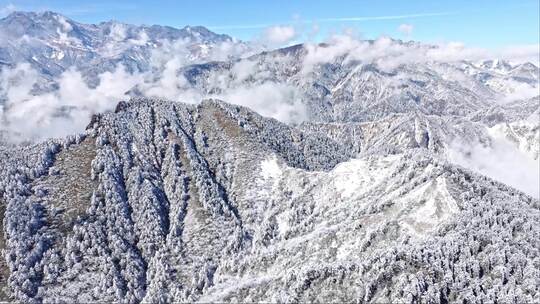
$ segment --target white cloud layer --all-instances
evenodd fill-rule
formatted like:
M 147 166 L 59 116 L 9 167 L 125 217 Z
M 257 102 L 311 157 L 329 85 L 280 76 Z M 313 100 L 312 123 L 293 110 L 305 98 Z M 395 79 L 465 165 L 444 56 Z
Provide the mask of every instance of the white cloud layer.
M 528 44 L 526 45 L 518 45 L 506 47 L 499 50 L 494 53 L 495 57 L 505 58 L 517 62 L 530 62 L 534 63 L 538 66 L 540 62 L 540 44 Z
M 0 91 L 7 99 L 1 110 L 3 120 L 0 128 L 18 136 L 14 139 L 24 140 L 29 139 L 40 139 L 46 137 L 56 137 L 82 131 L 86 125 L 91 114 L 109 110 L 120 100 L 128 98 L 125 93 L 142 80 L 140 75 L 133 75 L 128 73 L 121 67 L 112 72 L 105 72 L 99 76 L 100 84 L 95 88 L 91 88 L 87 85 L 78 71 L 71 69 L 63 73 L 58 82 L 59 90 L 35 96 L 32 91 L 39 78 L 37 72 L 27 64 L 21 64 L 11 70 L 5 68 L 0 75 L 0 83 L 7 84 L 2 86 Z
M 479 143 L 470 143 L 454 142 L 449 149 L 449 157 L 450 161 L 506 184 L 522 191 L 540 200 L 540 159 L 534 159 L 521 151 L 513 144 L 504 138 L 492 138 L 492 143 L 489 147 Z
M 418 43 L 407 45 L 386 37 L 381 37 L 371 42 L 357 39 L 352 35 L 341 35 L 329 36 L 326 46 L 315 43 L 308 43 L 306 46 L 308 53 L 303 62 L 305 72 L 310 72 L 315 65 L 326 62 L 333 62 L 337 57 L 345 56 L 345 63 L 352 61 L 362 61 L 366 63 L 375 63 L 384 69 L 391 69 L 403 64 L 408 64 L 432 62 L 456 62 L 464 60 L 477 61 L 492 58 L 504 59 L 514 63 L 531 62 L 537 65 L 540 54 L 539 45 L 525 45 L 493 50 L 471 47 L 466 47 L 462 42 L 452 42 L 435 44 L 430 46 Z
M 92 114 L 112 110 L 118 101 L 129 99 L 127 92 L 136 87 L 143 96 L 152 97 L 197 104 L 206 98 L 217 98 L 232 103 L 246 106 L 265 116 L 272 117 L 285 122 L 298 122 L 304 119 L 304 108 L 296 88 L 289 85 L 260 80 L 252 84 L 245 84 L 245 80 L 252 75 L 257 67 L 256 63 L 248 60 L 237 62 L 230 71 L 211 73 L 209 82 L 211 87 L 219 88 L 218 93 L 209 94 L 191 86 L 182 74 L 178 73 L 179 69 L 188 64 L 196 63 L 192 57 L 192 45 L 187 41 L 180 40 L 173 42 L 164 42 L 163 47 L 153 50 L 150 60 L 151 71 L 133 74 L 126 72 L 122 66 L 118 66 L 114 71 L 99 75 L 99 85 L 93 89 L 86 83 L 82 74 L 74 69 L 67 70 L 57 80 L 58 89 L 49 92 L 36 95 L 33 90 L 42 80 L 37 72 L 28 64 L 21 64 L 11 69 L 6 67 L 0 71 L 0 131 L 7 131 L 13 141 L 30 140 L 39 140 L 48 137 L 58 137 L 81 132 L 87 124 Z M 207 60 L 223 60 L 249 53 L 250 49 L 232 42 L 226 42 L 205 50 Z M 114 32 L 115 38 L 121 38 L 119 34 Z
M 262 114 L 287 122 L 301 122 L 305 117 L 305 110 L 298 88 L 293 85 L 273 82 L 269 71 L 260 71 L 256 61 L 244 60 L 235 63 L 231 69 L 220 72 L 212 72 L 208 78 L 208 87 L 215 89 L 210 94 L 192 86 L 178 71 L 183 66 L 197 62 L 193 57 L 193 47 L 188 40 L 163 41 L 161 47 L 153 51 L 149 60 L 151 72 L 130 74 L 120 67 L 99 76 L 100 84 L 95 88 L 91 88 L 84 82 L 82 74 L 75 70 L 68 70 L 57 80 L 59 89 L 35 96 L 34 87 L 39 80 L 38 73 L 25 63 L 12 69 L 6 68 L 0 72 L 0 97 L 7 101 L 0 108 L 0 130 L 21 134 L 20 138 L 40 139 L 50 136 L 59 136 L 82 131 L 91 114 L 113 109 L 118 100 L 130 98 L 125 93 L 134 87 L 145 96 L 195 103 L 199 102 L 204 98 L 212 97 L 249 107 Z M 538 49 L 528 46 L 524 46 L 495 52 L 474 48 L 468 48 L 460 43 L 448 43 L 430 47 L 418 44 L 405 44 L 383 37 L 371 42 L 359 40 L 352 35 L 333 35 L 326 45 L 306 43 L 307 52 L 301 64 L 302 72 L 307 74 L 319 64 L 332 61 L 339 57 L 344 57 L 346 63 L 359 60 L 368 63 L 376 63 L 381 69 L 392 69 L 402 64 L 429 62 L 451 62 L 465 59 L 474 60 L 509 56 L 528 57 Z M 242 43 L 226 42 L 213 46 L 198 46 L 198 51 L 207 60 L 227 60 L 231 58 L 245 57 L 261 50 L 255 43 L 249 47 Z M 269 29 L 269 39 L 276 43 L 294 39 L 296 33 L 294 28 L 281 26 Z M 512 99 L 534 96 L 538 88 L 518 88 L 508 96 Z M 112 30 L 111 35 L 117 40 L 126 40 L 122 28 Z M 139 33 L 138 43 L 144 43 L 146 33 Z M 278 56 L 274 60 L 287 60 L 286 56 Z M 458 80 L 465 75 L 455 75 Z

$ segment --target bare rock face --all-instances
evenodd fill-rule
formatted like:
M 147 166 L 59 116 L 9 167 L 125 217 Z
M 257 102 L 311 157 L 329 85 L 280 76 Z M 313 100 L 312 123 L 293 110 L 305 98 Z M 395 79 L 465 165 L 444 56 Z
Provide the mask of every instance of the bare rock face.
M 444 119 L 422 115 L 396 116 L 375 124 L 306 124 L 297 128 L 263 117 L 245 108 L 210 99 L 195 106 L 157 100 L 137 99 L 122 103 L 114 113 L 105 113 L 91 123 L 84 134 L 25 147 L 1 148 L 0 195 L 4 228 L 0 244 L 4 250 L 0 273 L 2 299 L 26 302 L 269 302 L 480 302 L 532 302 L 539 297 L 539 201 L 512 188 L 448 163 L 440 155 L 446 135 L 459 134 L 459 127 L 442 134 Z M 384 139 L 402 139 L 388 143 Z

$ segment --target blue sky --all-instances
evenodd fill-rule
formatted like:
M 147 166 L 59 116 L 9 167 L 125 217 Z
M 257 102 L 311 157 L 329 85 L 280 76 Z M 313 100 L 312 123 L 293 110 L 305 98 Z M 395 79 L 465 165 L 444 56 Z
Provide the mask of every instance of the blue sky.
M 540 41 L 539 0 L 514 0 L 510 1 L 488 0 L 467 1 L 463 0 L 441 1 L 356 1 L 352 0 L 340 1 L 305 0 L 297 1 L 214 1 L 210 0 L 170 1 L 102 1 L 34 0 L 8 1 L 0 0 L 0 13 L 5 14 L 13 9 L 29 11 L 54 10 L 78 21 L 93 23 L 112 19 L 128 23 L 141 24 L 158 24 L 179 27 L 186 25 L 203 25 L 217 32 L 226 33 L 238 38 L 247 40 L 257 37 L 269 25 L 294 25 L 297 30 L 306 34 L 312 32 L 314 26 L 319 28 L 314 39 L 322 39 L 329 34 L 350 30 L 360 34 L 363 38 L 375 38 L 381 35 L 427 42 L 437 42 L 460 41 L 469 46 L 495 48 L 513 45 L 536 44 Z M 397 30 L 401 24 L 412 25 L 412 31 L 408 35 Z

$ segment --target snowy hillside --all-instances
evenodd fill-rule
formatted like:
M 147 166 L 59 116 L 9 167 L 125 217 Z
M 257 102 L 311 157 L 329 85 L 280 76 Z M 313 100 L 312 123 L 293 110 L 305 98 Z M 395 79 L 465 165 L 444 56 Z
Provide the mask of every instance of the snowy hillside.
M 369 302 L 410 301 L 481 301 L 530 302 L 538 297 L 538 224 L 540 213 L 539 201 L 497 182 L 457 167 L 420 148 L 386 156 L 371 155 L 349 160 L 351 150 L 327 137 L 305 133 L 242 108 L 215 101 L 206 101 L 197 106 L 153 100 L 139 100 L 119 105 L 117 112 L 96 116 L 84 135 L 4 152 L 12 158 L 2 157 L 1 192 L 5 203 L 5 255 L 7 267 L 2 270 L 9 287 L 5 293 L 22 301 L 124 301 L 128 302 L 227 301 L 337 302 L 359 300 Z

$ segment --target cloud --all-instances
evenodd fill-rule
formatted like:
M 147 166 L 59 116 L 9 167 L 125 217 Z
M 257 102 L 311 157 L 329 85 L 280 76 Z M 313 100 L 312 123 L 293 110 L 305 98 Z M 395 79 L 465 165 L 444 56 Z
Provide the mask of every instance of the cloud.
M 177 72 L 180 67 L 184 65 L 183 58 L 179 57 L 174 57 L 164 64 L 164 68 L 161 72 L 160 76 L 154 81 L 149 83 L 148 82 L 139 84 L 139 87 L 143 92 L 145 96 L 152 97 L 162 98 L 175 101 L 181 100 L 180 96 L 183 89 L 188 83 L 186 79 L 182 75 L 178 75 Z
M 241 43 L 227 42 L 200 49 L 202 58 L 194 59 L 193 46 L 187 39 L 176 41 L 162 41 L 162 47 L 152 50 L 149 62 L 151 67 L 149 71 L 140 73 L 128 73 L 121 64 L 111 71 L 100 74 L 97 87 L 89 86 L 81 72 L 73 68 L 66 71 L 55 81 L 57 88 L 36 94 L 36 86 L 43 85 L 43 77 L 27 63 L 21 64 L 13 68 L 5 67 L 0 71 L 0 102 L 0 125 L 0 130 L 12 135 L 10 139 L 15 142 L 26 140 L 39 140 L 50 137 L 59 137 L 83 131 L 92 114 L 112 110 L 119 100 L 129 99 L 128 92 L 135 88 L 142 96 L 159 98 L 190 103 L 198 103 L 206 98 L 218 98 L 228 102 L 249 107 L 263 115 L 275 118 L 285 122 L 301 122 L 305 116 L 304 107 L 296 87 L 269 81 L 264 71 L 259 73 L 257 62 L 248 60 L 239 61 L 229 70 L 212 72 L 208 77 L 209 87 L 216 89 L 210 92 L 194 86 L 178 71 L 185 65 L 219 59 L 224 60 L 250 54 L 254 50 Z M 255 83 L 244 81 L 251 77 L 255 77 Z
M 172 100 L 190 103 L 199 103 L 202 99 L 213 98 L 223 100 L 227 102 L 248 107 L 264 116 L 271 117 L 287 123 L 298 123 L 306 119 L 306 112 L 300 91 L 296 86 L 288 84 L 274 82 L 266 70 L 261 71 L 257 61 L 247 59 L 238 61 L 228 70 L 221 70 L 211 71 L 206 77 L 208 91 L 201 90 L 201 88 L 195 87 L 181 74 L 176 73 L 183 64 L 183 56 L 177 57 L 177 53 L 164 62 L 165 67 L 157 80 L 140 84 L 139 88 L 145 96 L 166 98 Z M 275 58 L 276 62 L 283 59 Z
M 2 7 L 0 7 L 0 17 L 2 17 L 11 13 L 17 10 L 17 8 L 14 4 L 10 3 Z
M 297 34 L 294 27 L 290 26 L 273 26 L 266 29 L 264 36 L 264 40 L 273 45 L 282 45 L 287 43 L 291 41 L 296 38 Z
M 109 35 L 112 40 L 117 41 L 122 41 L 126 39 L 127 35 L 126 30 L 127 32 L 127 29 L 125 25 L 120 23 L 113 23 L 111 27 L 110 28 L 110 33 Z
M 138 83 L 142 82 L 141 75 L 134 75 L 127 73 L 121 66 L 112 72 L 105 72 L 99 76 L 100 84 L 95 88 L 90 88 L 85 82 L 80 72 L 70 69 L 63 73 L 58 80 L 58 90 L 37 95 L 33 94 L 34 87 L 39 81 L 39 74 L 27 64 L 21 64 L 12 69 L 3 69 L 0 75 L 1 95 L 6 96 L 6 102 L 2 107 L 2 122 L 0 129 L 14 135 L 13 140 L 36 140 L 51 137 L 63 136 L 82 131 L 88 122 L 91 115 L 97 112 L 101 112 L 113 109 L 117 102 L 128 97 L 125 93 Z
M 135 45 L 142 46 L 146 44 L 149 40 L 149 37 L 145 30 L 143 29 L 138 33 L 138 37 L 135 39 L 129 39 L 129 43 Z
M 513 144 L 505 138 L 492 138 L 491 144 L 487 146 L 479 143 L 465 143 L 456 141 L 450 145 L 448 155 L 450 161 L 504 183 L 522 191 L 538 199 L 539 198 L 540 172 L 538 169 L 540 166 L 539 159 L 535 160 L 521 151 Z
M 473 47 L 468 47 L 464 44 L 460 42 L 448 42 L 450 43 L 437 44 L 435 48 L 431 49 L 427 54 L 430 59 L 442 61 L 477 60 L 484 60 L 488 58 L 494 59 L 492 58 L 507 60 L 517 64 L 517 63 L 530 62 L 538 65 L 540 58 L 540 44 L 520 45 L 507 47 L 496 49 L 489 49 Z
M 534 63 L 538 66 L 540 63 L 540 44 L 536 43 L 538 44 L 517 45 L 505 47 L 497 51 L 500 55 L 498 56 L 514 62 L 529 62 Z
M 256 54 L 266 49 L 262 46 L 254 43 L 246 44 L 235 41 L 224 41 L 210 48 L 208 55 L 208 57 L 212 60 L 222 61 L 229 60 L 233 58 L 247 57 Z
M 413 25 L 409 24 L 402 24 L 398 26 L 398 31 L 406 35 L 407 36 L 411 35 L 414 28 Z
M 286 123 L 298 123 L 304 120 L 306 116 L 305 112 L 305 108 L 301 100 L 300 93 L 296 87 L 286 84 L 270 82 L 252 85 L 233 87 L 220 94 L 208 96 L 220 99 L 236 104 L 249 107 L 264 116 L 271 117 Z
M 414 44 L 405 44 L 387 37 L 381 37 L 372 41 L 359 40 L 354 35 L 340 34 L 330 36 L 324 45 L 313 43 L 306 43 L 307 54 L 304 59 L 304 72 L 310 72 L 315 65 L 332 61 L 341 56 L 345 57 L 344 62 L 359 61 L 366 63 L 377 63 L 381 69 L 392 69 L 400 65 L 431 62 L 442 62 L 446 63 L 457 62 L 464 60 L 475 61 L 491 58 L 496 58 L 510 60 L 514 63 L 521 63 L 529 59 L 540 56 L 538 45 L 531 45 L 494 50 L 466 46 L 460 42 L 451 42 L 428 45 L 418 43 Z
M 265 49 L 260 44 L 229 41 L 212 45 L 197 45 L 188 40 L 181 39 L 176 41 L 159 41 L 160 47 L 152 49 L 149 60 L 149 71 L 133 74 L 127 72 L 120 66 L 110 72 L 99 75 L 99 85 L 94 88 L 87 85 L 81 72 L 72 69 L 65 72 L 59 79 L 54 79 L 59 88 L 35 95 L 35 86 L 43 82 L 38 73 L 26 63 L 13 68 L 5 67 L 0 74 L 0 99 L 7 100 L 0 110 L 0 129 L 19 134 L 21 138 L 41 139 L 50 136 L 60 136 L 82 131 L 92 113 L 112 110 L 118 100 L 130 98 L 126 93 L 132 89 L 144 96 L 194 103 L 198 103 L 205 98 L 216 98 L 249 107 L 265 116 L 273 117 L 285 122 L 300 122 L 305 119 L 306 113 L 304 97 L 293 84 L 277 83 L 271 69 L 264 68 L 260 62 L 248 57 Z M 389 71 L 403 64 L 412 64 L 428 62 L 453 62 L 465 59 L 473 60 L 489 58 L 493 55 L 516 54 L 527 57 L 536 50 L 529 46 L 518 48 L 519 52 L 511 49 L 497 52 L 467 47 L 463 44 L 454 42 L 429 46 L 412 43 L 405 44 L 385 37 L 370 41 L 361 40 L 351 33 L 330 36 L 326 44 L 305 43 L 306 52 L 301 63 L 287 61 L 296 60 L 285 55 L 266 56 L 267 65 L 299 66 L 305 76 L 322 64 L 338 60 L 345 65 L 360 62 L 376 64 L 380 69 Z M 243 57 L 245 60 L 233 61 L 231 68 L 204 71 L 204 86 L 191 83 L 180 71 L 185 65 L 216 60 L 224 61 Z M 285 43 L 297 35 L 295 28 L 288 26 L 277 26 L 267 30 L 269 40 L 275 43 Z M 125 39 L 124 31 L 120 30 L 112 35 L 124 41 L 112 43 L 111 55 L 126 46 L 143 44 L 147 42 L 148 36 L 142 31 L 136 39 Z M 521 88 L 515 83 L 506 83 L 515 90 L 508 93 L 512 99 L 533 96 L 536 91 L 530 88 Z M 453 69 L 450 78 L 465 83 L 470 76 Z
M 238 62 L 232 67 L 231 71 L 232 75 L 236 81 L 240 83 L 247 79 L 251 76 L 255 74 L 257 67 L 258 66 L 256 61 L 248 60 L 243 60 Z
M 421 54 L 422 49 L 413 49 L 409 46 L 404 45 L 387 37 L 382 37 L 372 41 L 366 41 L 357 39 L 352 35 L 334 35 L 323 45 L 312 43 L 306 44 L 307 55 L 304 57 L 303 66 L 303 73 L 310 73 L 316 65 L 323 63 L 327 63 L 343 57 L 345 64 L 355 61 L 361 61 L 365 63 L 377 63 L 381 69 L 390 69 L 398 66 L 401 64 L 428 60 Z
M 507 103 L 512 102 L 518 100 L 523 100 L 532 98 L 540 95 L 540 86 L 535 87 L 529 84 L 516 81 L 511 78 L 503 80 L 501 85 L 506 88 L 506 91 L 503 91 L 504 96 L 499 102 L 503 103 Z
M 73 29 L 71 25 L 64 17 L 56 15 L 55 17 L 57 20 L 62 26 L 63 31 L 67 33 L 68 32 L 72 31 L 72 29 Z

